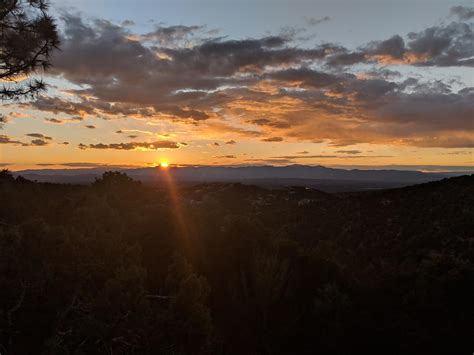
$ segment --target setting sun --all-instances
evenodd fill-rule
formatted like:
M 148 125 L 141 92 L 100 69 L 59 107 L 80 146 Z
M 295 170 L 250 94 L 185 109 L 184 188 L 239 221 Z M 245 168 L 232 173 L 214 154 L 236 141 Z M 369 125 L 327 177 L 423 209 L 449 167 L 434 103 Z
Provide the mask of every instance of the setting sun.
M 163 168 L 168 168 L 169 166 L 170 165 L 166 162 L 162 162 L 161 164 L 160 162 L 160 167 Z

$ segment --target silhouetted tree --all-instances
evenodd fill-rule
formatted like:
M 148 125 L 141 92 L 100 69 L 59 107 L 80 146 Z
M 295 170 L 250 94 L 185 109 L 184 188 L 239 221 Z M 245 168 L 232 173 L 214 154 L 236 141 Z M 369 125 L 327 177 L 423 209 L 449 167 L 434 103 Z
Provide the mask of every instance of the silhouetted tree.
M 1 0 L 0 5 L 0 80 L 9 83 L 0 88 L 0 99 L 5 100 L 16 100 L 27 97 L 31 97 L 47 87 L 41 79 L 28 79 L 29 75 L 40 69 L 45 71 L 51 64 L 50 59 L 52 51 L 59 46 L 59 41 L 55 22 L 47 12 L 49 3 L 45 0 Z
M 170 335 L 176 342 L 175 349 L 177 353 L 187 354 L 192 350 L 197 354 L 209 350 L 212 345 L 212 340 L 214 331 L 210 311 L 207 304 L 207 301 L 210 290 L 207 280 L 202 276 L 197 275 L 194 271 L 192 266 L 185 258 L 178 254 L 174 254 L 172 263 L 169 267 L 167 279 L 167 288 L 169 289 L 170 297 L 169 307 L 171 323 Z
M 116 171 L 108 171 L 103 174 L 101 178 L 96 178 L 95 183 L 94 181 L 94 186 L 103 188 L 114 189 L 123 189 L 128 187 L 137 186 L 141 184 L 139 182 L 135 181 L 126 174 Z
M 8 169 L 4 169 L 0 171 L 0 182 L 12 182 L 14 179 L 13 175 L 11 173 Z

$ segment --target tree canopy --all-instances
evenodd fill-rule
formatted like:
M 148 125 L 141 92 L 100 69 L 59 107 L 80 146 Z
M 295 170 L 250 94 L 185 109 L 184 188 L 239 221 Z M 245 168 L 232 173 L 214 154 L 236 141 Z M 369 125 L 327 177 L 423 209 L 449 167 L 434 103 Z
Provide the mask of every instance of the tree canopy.
M 301 188 L 271 190 L 235 184 L 176 185 L 173 191 L 163 186 L 136 183 L 124 174 L 109 172 L 92 185 L 63 185 L 32 182 L 3 170 L 0 175 L 0 353 L 5 354 L 175 354 L 218 355 L 361 354 L 416 354 L 459 354 L 472 352 L 474 308 L 472 297 L 474 293 L 474 175 L 393 190 L 332 194 Z M 189 233 L 183 233 L 181 221 L 185 222 Z
M 32 97 L 45 89 L 46 85 L 42 79 L 32 78 L 32 74 L 50 67 L 52 50 L 58 48 L 59 39 L 54 19 L 48 13 L 49 3 L 45 0 L 1 0 L 0 5 L 0 80 L 5 84 L 0 89 L 0 99 L 5 100 L 18 100 L 24 98 Z

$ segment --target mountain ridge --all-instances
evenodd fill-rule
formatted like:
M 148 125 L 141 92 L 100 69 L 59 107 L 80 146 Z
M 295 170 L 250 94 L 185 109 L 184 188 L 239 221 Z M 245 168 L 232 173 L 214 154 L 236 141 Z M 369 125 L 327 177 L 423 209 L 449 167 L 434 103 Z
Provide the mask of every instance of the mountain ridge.
M 400 187 L 439 180 L 449 177 L 463 175 L 465 172 L 447 173 L 386 169 L 375 170 L 330 168 L 320 165 L 312 166 L 295 164 L 286 166 L 273 166 L 269 165 L 255 166 L 191 166 L 162 168 L 158 167 L 131 168 L 105 167 L 61 169 L 44 169 L 16 171 L 14 175 L 41 182 L 80 184 L 91 184 L 105 172 L 111 170 L 123 172 L 134 179 L 148 184 L 163 183 L 170 179 L 180 183 L 221 182 L 232 182 L 250 184 L 268 187 L 305 186 L 319 189 L 330 192 L 363 190 Z

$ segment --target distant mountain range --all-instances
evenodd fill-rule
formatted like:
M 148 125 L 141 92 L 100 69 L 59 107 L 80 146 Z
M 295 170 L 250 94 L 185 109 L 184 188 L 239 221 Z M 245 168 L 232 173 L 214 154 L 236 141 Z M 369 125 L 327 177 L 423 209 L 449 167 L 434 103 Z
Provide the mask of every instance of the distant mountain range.
M 125 173 L 134 179 L 147 183 L 159 183 L 170 177 L 175 181 L 183 183 L 220 182 L 237 182 L 265 186 L 308 186 L 331 191 L 344 191 L 396 187 L 439 180 L 449 177 L 469 174 L 473 172 L 437 173 L 429 173 L 416 171 L 394 170 L 368 170 L 354 169 L 350 170 L 331 168 L 320 166 L 290 165 L 281 167 L 271 166 L 241 166 L 237 167 L 211 166 L 194 166 L 161 168 L 113 169 Z M 43 182 L 85 184 L 92 182 L 110 168 L 90 168 L 85 169 L 49 169 L 16 171 L 14 175 L 20 175 L 28 179 Z

